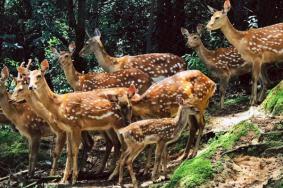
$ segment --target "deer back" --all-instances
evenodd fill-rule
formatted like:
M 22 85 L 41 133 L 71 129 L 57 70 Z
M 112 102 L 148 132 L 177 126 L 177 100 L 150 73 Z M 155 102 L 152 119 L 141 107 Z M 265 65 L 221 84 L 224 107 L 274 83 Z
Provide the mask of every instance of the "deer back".
M 144 94 L 139 97 L 133 97 L 132 101 L 133 107 L 133 113 L 136 115 L 152 117 L 167 117 L 174 116 L 178 109 L 178 104 L 175 97 L 179 96 L 186 100 L 188 99 L 192 105 L 196 106 L 202 113 L 207 106 L 209 100 L 214 94 L 216 87 L 215 83 L 201 72 L 197 70 L 192 70 L 190 71 L 184 71 L 177 74 L 173 76 L 167 78 L 151 86 Z

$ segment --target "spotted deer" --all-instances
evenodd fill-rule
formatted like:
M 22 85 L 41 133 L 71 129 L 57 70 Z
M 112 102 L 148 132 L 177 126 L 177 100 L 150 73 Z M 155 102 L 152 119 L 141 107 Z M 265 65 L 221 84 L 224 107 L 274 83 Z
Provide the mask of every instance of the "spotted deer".
M 93 72 L 85 74 L 82 74 L 76 71 L 72 61 L 72 52 L 75 47 L 72 42 L 69 46 L 69 52 L 62 51 L 60 54 L 56 49 L 53 48 L 53 53 L 59 58 L 59 62 L 64 72 L 68 82 L 75 91 L 90 91 L 94 89 L 108 88 L 113 87 L 130 87 L 131 84 L 134 84 L 138 88 L 140 93 L 145 92 L 150 86 L 152 82 L 151 78 L 145 73 L 138 69 L 133 68 L 129 69 L 121 70 L 109 73 L 97 73 Z
M 163 169 L 166 177 L 167 175 L 167 146 L 172 143 L 178 140 L 181 135 L 182 131 L 184 130 L 188 123 L 190 115 L 198 116 L 199 110 L 189 103 L 184 101 L 180 96 L 177 100 L 179 106 L 176 117 L 174 118 L 151 119 L 138 121 L 131 124 L 126 127 L 119 130 L 123 141 L 125 144 L 127 149 L 122 153 L 120 162 L 119 171 L 119 184 L 122 185 L 123 175 L 123 170 L 125 162 L 129 171 L 134 187 L 138 187 L 138 183 L 134 173 L 132 164 L 135 159 L 144 149 L 147 145 L 156 144 L 155 157 L 155 161 L 153 170 L 152 175 L 152 179 L 155 180 L 158 176 L 159 172 L 159 168 L 161 164 L 161 158 L 163 159 L 162 163 Z
M 72 157 L 72 183 L 76 182 L 78 175 L 78 167 L 77 163 L 78 155 L 78 148 L 81 141 L 81 131 L 88 131 L 92 130 L 101 131 L 105 131 L 111 129 L 117 130 L 122 127 L 128 122 L 130 121 L 130 117 L 121 115 L 121 113 L 125 111 L 119 108 L 124 107 L 129 105 L 121 104 L 128 101 L 124 101 L 120 98 L 118 98 L 118 102 L 113 102 L 109 99 L 97 95 L 97 91 L 79 92 L 69 93 L 61 95 L 53 93 L 49 87 L 44 77 L 44 75 L 49 66 L 48 61 L 43 61 L 41 64 L 41 70 L 35 70 L 30 72 L 29 77 L 30 78 L 29 89 L 32 89 L 36 94 L 39 100 L 44 106 L 48 110 L 53 114 L 57 121 L 62 123 L 60 128 L 66 132 L 67 132 L 68 143 L 71 147 Z M 63 177 L 68 178 L 71 166 L 69 166 Z M 130 97 L 128 96 L 124 98 Z
M 27 103 L 13 103 L 10 99 L 9 95 L 6 89 L 5 83 L 9 75 L 9 71 L 6 66 L 1 70 L 0 89 L 0 105 L 5 116 L 14 124 L 16 128 L 20 133 L 23 136 L 28 140 L 29 148 L 29 163 L 28 170 L 30 175 L 32 175 L 35 168 L 36 161 L 40 143 L 40 141 L 43 137 L 47 137 L 52 136 L 52 132 L 46 122 L 35 114 Z
M 101 35 L 100 31 L 96 28 L 94 37 L 90 37 L 83 48 L 80 52 L 80 56 L 85 56 L 89 54 L 94 53 L 99 64 L 106 72 L 113 72 L 124 69 L 135 68 L 139 69 L 148 74 L 155 82 L 163 79 L 169 76 L 171 76 L 178 72 L 186 70 L 186 63 L 179 57 L 175 55 L 167 53 L 155 53 L 132 56 L 113 57 L 108 54 L 105 49 L 100 39 Z
M 46 122 L 47 122 L 51 130 L 56 136 L 55 145 L 53 153 L 53 161 L 51 170 L 50 175 L 55 175 L 56 170 L 57 166 L 57 162 L 62 152 L 64 146 L 66 142 L 66 133 L 62 130 L 60 129 L 56 120 L 53 116 L 38 100 L 38 99 L 32 91 L 28 89 L 28 81 L 26 77 L 28 74 L 28 70 L 29 64 L 26 68 L 22 65 L 17 68 L 18 72 L 18 76 L 16 80 L 15 79 L 16 85 L 16 86 L 11 97 L 12 100 L 18 102 L 25 101 L 29 105 L 33 112 L 34 112 Z
M 142 117 L 143 119 L 154 118 L 159 118 L 174 117 L 178 110 L 178 104 L 175 97 L 179 96 L 188 101 L 201 112 L 195 116 L 189 115 L 190 129 L 190 135 L 187 143 L 186 148 L 181 158 L 183 159 L 187 158 L 197 132 L 198 131 L 197 139 L 194 150 L 189 157 L 194 157 L 197 153 L 198 148 L 201 136 L 205 125 L 204 118 L 204 112 L 209 103 L 209 99 L 213 96 L 216 88 L 216 84 L 212 80 L 206 76 L 201 72 L 197 70 L 192 70 L 188 71 L 185 71 L 178 73 L 159 82 L 152 85 L 145 93 L 141 95 L 137 94 L 134 95 L 131 100 L 133 115 Z M 118 173 L 118 169 L 116 165 L 116 168 L 110 176 L 109 179 L 113 179 Z M 146 166 L 145 173 L 148 170 L 150 162 L 148 161 Z M 151 159 L 148 155 L 148 160 Z M 149 151 L 149 155 L 152 154 Z M 132 91 L 131 93 L 136 93 Z
M 266 83 L 264 83 L 260 93 L 259 100 L 257 100 L 257 84 L 259 79 L 264 80 L 262 79 L 263 75 L 261 70 L 263 65 L 267 63 L 281 62 L 283 59 L 283 23 L 276 24 L 274 25 L 256 29 L 251 29 L 247 31 L 239 31 L 233 27 L 227 15 L 231 7 L 230 1 L 226 0 L 224 4 L 224 9 L 220 11 L 210 10 L 213 11 L 213 15 L 207 25 L 207 30 L 215 30 L 220 29 L 228 40 L 237 50 L 241 55 L 244 60 L 252 65 L 252 74 L 253 82 L 252 87 L 251 104 L 254 105 L 259 101 L 263 100 L 266 89 Z
M 210 50 L 205 47 L 201 40 L 201 36 L 203 29 L 203 25 L 197 25 L 197 33 L 190 33 L 186 28 L 181 28 L 182 33 L 187 40 L 187 44 L 190 48 L 194 49 L 202 61 L 210 71 L 214 77 L 219 79 L 220 83 L 220 93 L 221 97 L 220 102 L 220 108 L 224 108 L 224 99 L 229 80 L 233 77 L 239 76 L 247 73 L 251 72 L 251 65 L 243 60 L 240 55 L 234 47 L 223 48 L 219 48 L 215 50 Z

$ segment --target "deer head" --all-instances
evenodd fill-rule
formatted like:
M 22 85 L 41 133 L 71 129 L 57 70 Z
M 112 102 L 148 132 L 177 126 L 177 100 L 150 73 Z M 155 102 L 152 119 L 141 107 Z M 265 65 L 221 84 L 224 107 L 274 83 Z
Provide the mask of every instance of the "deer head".
M 52 51 L 55 57 L 58 57 L 58 61 L 59 63 L 62 67 L 70 65 L 72 65 L 73 61 L 72 63 L 72 55 L 74 51 L 76 46 L 75 47 L 75 42 L 71 42 L 68 47 L 69 51 L 64 51 L 58 52 L 57 49 L 53 48 L 52 47 Z
M 99 29 L 96 28 L 95 31 L 95 35 L 87 40 L 83 48 L 80 52 L 79 55 L 81 56 L 85 56 L 91 54 L 94 50 L 95 52 L 97 48 L 98 49 L 104 46 L 102 44 L 100 37 L 101 39 L 101 34 L 99 30 Z
M 211 19 L 207 25 L 207 29 L 210 30 L 216 30 L 221 28 L 225 23 L 228 19 L 227 14 L 229 11 L 231 7 L 230 0 L 225 0 L 223 10 L 214 12 L 212 17 L 211 18 Z
M 181 96 L 177 96 L 176 99 L 177 104 L 178 102 L 179 108 L 181 108 L 183 112 L 183 113 L 192 115 L 196 115 L 200 113 L 200 110 L 192 104 L 188 101 L 190 100 L 184 100 Z
M 1 72 L 0 87 L 0 95 L 2 96 L 7 92 L 6 89 L 5 83 L 9 76 L 9 70 L 7 66 L 4 66 Z
M 184 28 L 181 28 L 181 32 L 183 35 L 187 40 L 187 45 L 191 48 L 196 48 L 202 43 L 201 38 L 202 33 L 204 29 L 204 26 L 200 24 L 197 27 L 197 33 L 188 33 L 190 32 L 186 29 Z
M 29 77 L 30 81 L 28 88 L 31 90 L 36 90 L 41 87 L 44 86 L 45 82 L 44 76 L 49 67 L 49 64 L 47 60 L 43 60 L 41 63 L 41 70 L 36 70 L 30 71 Z

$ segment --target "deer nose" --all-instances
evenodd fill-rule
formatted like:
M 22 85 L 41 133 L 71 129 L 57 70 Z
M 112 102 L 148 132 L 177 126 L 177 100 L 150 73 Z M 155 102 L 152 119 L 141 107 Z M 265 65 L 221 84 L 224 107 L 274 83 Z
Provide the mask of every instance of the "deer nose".
M 28 86 L 28 89 L 31 90 L 34 88 L 32 86 Z

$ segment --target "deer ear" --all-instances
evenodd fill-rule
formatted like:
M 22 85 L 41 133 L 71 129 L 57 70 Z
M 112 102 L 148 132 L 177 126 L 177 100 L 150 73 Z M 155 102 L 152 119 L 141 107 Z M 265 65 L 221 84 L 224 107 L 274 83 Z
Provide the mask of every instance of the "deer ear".
M 118 102 L 118 96 L 116 95 L 107 95 L 108 100 L 112 102 Z
M 17 69 L 18 73 L 23 74 L 25 73 L 25 68 L 20 66 L 21 67 L 17 67 Z
M 97 27 L 95 30 L 95 36 L 101 37 L 101 33 L 99 29 Z
M 181 28 L 181 32 L 184 37 L 188 37 L 189 35 L 189 31 L 186 29 L 182 27 Z
M 230 0 L 225 0 L 224 4 L 223 8 L 224 6 L 223 12 L 227 14 L 229 11 L 231 7 L 231 5 Z
M 197 33 L 201 36 L 205 28 L 206 27 L 202 24 L 198 24 L 197 27 Z
M 73 53 L 75 50 L 76 46 L 74 41 L 73 41 L 69 44 L 68 48 L 70 53 Z
M 9 76 L 9 70 L 7 66 L 4 66 L 1 72 L 1 78 L 2 80 L 6 80 Z
M 49 66 L 48 59 L 47 61 L 46 59 L 42 61 L 41 64 L 41 71 L 44 73 L 48 70 Z
M 59 57 L 60 54 L 59 53 L 56 48 L 52 47 L 51 46 L 51 50 L 54 55 L 58 57 Z
M 207 6 L 208 10 L 209 8 L 210 13 L 212 13 L 212 14 L 216 12 L 217 10 L 212 7 L 208 5 Z
M 137 91 L 137 90 L 134 84 L 133 85 L 132 83 L 128 89 L 128 97 L 131 98 L 134 96 Z

